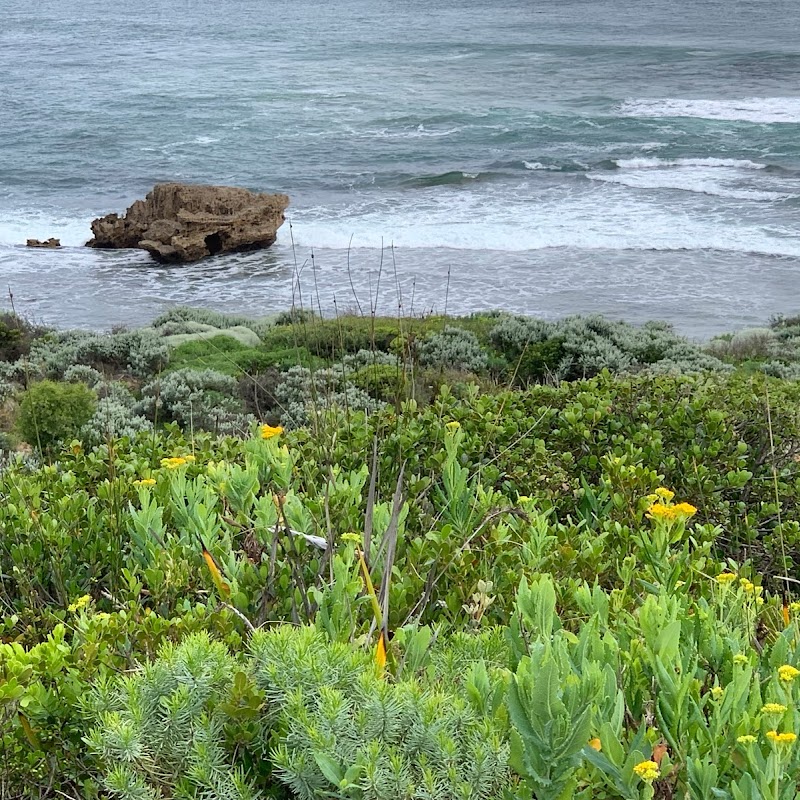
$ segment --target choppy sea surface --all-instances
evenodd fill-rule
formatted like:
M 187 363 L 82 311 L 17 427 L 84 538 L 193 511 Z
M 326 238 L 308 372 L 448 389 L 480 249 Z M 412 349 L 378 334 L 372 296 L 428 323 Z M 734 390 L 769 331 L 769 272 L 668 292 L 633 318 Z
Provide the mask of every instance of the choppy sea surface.
M 795 0 L 370 0 L 266 2 L 259 0 L 137 0 L 119 4 L 90 0 L 34 0 L 5 6 L 0 36 L 0 284 L 11 289 L 17 309 L 48 324 L 97 328 L 145 323 L 170 305 L 187 304 L 264 315 L 297 303 L 331 312 L 372 307 L 391 313 L 453 312 L 500 308 L 548 317 L 596 311 L 635 322 L 660 317 L 695 337 L 763 323 L 773 314 L 800 312 L 800 11 Z M 289 193 L 293 202 L 277 244 L 268 251 L 217 258 L 189 266 L 158 266 L 138 251 L 101 252 L 84 248 L 92 217 L 124 209 L 160 180 L 221 183 Z M 59 236 L 66 247 L 54 252 L 24 249 L 25 238 Z

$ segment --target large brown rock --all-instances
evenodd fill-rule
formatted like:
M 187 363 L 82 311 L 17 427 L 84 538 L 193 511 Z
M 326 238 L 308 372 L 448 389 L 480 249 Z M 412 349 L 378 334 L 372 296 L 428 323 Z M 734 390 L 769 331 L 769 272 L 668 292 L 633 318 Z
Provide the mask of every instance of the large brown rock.
M 123 217 L 113 214 L 97 219 L 91 225 L 94 237 L 86 246 L 97 248 L 144 248 L 159 262 L 190 262 L 221 253 L 267 248 L 275 242 L 278 229 L 284 221 L 284 213 L 290 199 L 284 194 L 259 194 L 240 188 L 172 183 L 156 185 L 144 200 L 135 201 Z

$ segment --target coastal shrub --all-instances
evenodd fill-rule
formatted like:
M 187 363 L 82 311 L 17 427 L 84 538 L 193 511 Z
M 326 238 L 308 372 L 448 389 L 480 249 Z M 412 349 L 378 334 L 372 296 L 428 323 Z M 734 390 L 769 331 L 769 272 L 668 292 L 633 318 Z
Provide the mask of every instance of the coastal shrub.
M 509 748 L 501 726 L 478 699 L 481 688 L 471 675 L 466 677 L 467 690 L 461 693 L 452 685 L 427 685 L 412 680 L 386 681 L 371 662 L 347 645 L 328 644 L 314 629 L 296 630 L 286 628 L 254 636 L 252 645 L 256 679 L 277 714 L 273 737 L 278 743 L 270 750 L 276 776 L 300 800 L 313 800 L 326 796 L 353 796 L 382 800 L 401 797 L 454 798 L 489 800 L 511 784 L 508 767 Z
M 185 368 L 166 373 L 143 386 L 141 392 L 141 399 L 134 408 L 135 412 L 154 422 L 175 422 L 187 429 L 194 427 L 214 431 L 218 430 L 221 424 L 242 413 L 242 407 L 237 395 L 237 382 L 233 377 L 210 369 L 200 371 Z
M 427 685 L 411 680 L 385 681 L 365 653 L 347 644 L 331 642 L 315 629 L 283 627 L 267 632 L 255 632 L 251 644 L 252 657 L 244 662 L 202 633 L 192 635 L 179 646 L 166 646 L 157 660 L 94 700 L 100 721 L 87 740 L 101 762 L 105 787 L 121 799 L 167 795 L 251 798 L 271 789 L 275 779 L 286 785 L 293 797 L 311 800 L 327 796 L 384 799 L 402 797 L 489 800 L 509 785 L 508 744 L 501 724 L 479 698 L 483 673 L 465 677 L 469 691 L 463 695 L 451 685 Z
M 274 394 L 276 405 L 281 411 L 281 420 L 287 427 L 296 427 L 307 424 L 314 417 L 331 408 L 340 408 L 350 412 L 364 412 L 368 414 L 377 411 L 383 404 L 352 383 L 346 376 L 346 370 L 330 368 L 313 371 L 303 367 L 292 367 L 284 373 L 281 382 L 276 386 Z
M 59 610 L 62 618 L 49 626 L 42 619 L 37 626 L 41 642 L 27 647 L 19 641 L 0 641 L 0 764 L 0 793 L 7 798 L 40 798 L 59 792 L 71 797 L 97 797 L 100 787 L 99 765 L 85 741 L 102 706 L 96 699 L 114 675 L 121 675 L 156 656 L 164 642 L 181 640 L 193 632 L 207 630 L 233 647 L 242 642 L 231 613 L 225 609 L 210 609 L 203 605 L 186 605 L 179 615 L 168 618 L 144 609 L 135 601 L 108 611 L 100 611 L 94 598 L 86 594 L 74 597 L 68 609 Z M 0 619 L 0 640 L 9 634 L 8 617 Z
M 488 358 L 481 346 L 475 334 L 460 328 L 449 326 L 439 333 L 433 333 L 420 342 L 418 350 L 420 363 L 426 366 L 442 369 L 450 369 L 466 372 L 480 372 L 486 368 Z
M 107 791 L 123 800 L 172 796 L 177 792 L 180 796 L 248 799 L 258 797 L 244 771 L 235 767 L 234 753 L 244 762 L 254 762 L 253 754 L 248 758 L 248 745 L 257 729 L 253 722 L 263 701 L 247 674 L 223 644 L 211 641 L 207 634 L 197 632 L 178 646 L 166 644 L 155 662 L 118 684 L 112 692 L 100 694 L 93 701 L 100 714 L 100 724 L 88 738 L 88 745 L 104 766 L 104 783 Z
M 539 319 L 520 316 L 505 316 L 490 330 L 490 338 L 493 345 L 510 359 L 519 357 L 525 349 L 532 345 L 543 342 L 553 336 L 553 324 Z
M 34 383 L 21 395 L 17 422 L 20 433 L 26 442 L 43 450 L 48 450 L 60 442 L 75 437 L 92 416 L 96 406 L 96 396 L 86 385 L 74 383 L 60 383 L 46 380 Z
M 769 328 L 752 328 L 713 338 L 706 346 L 707 351 L 718 358 L 738 362 L 752 360 L 763 360 L 773 355 L 775 343 L 779 340 L 775 332 Z
M 104 334 L 99 334 L 83 331 L 71 331 L 55 334 L 50 334 L 35 341 L 28 356 L 31 368 L 47 378 L 61 379 L 67 370 L 74 365 L 85 365 L 103 372 L 128 372 L 137 377 L 146 377 L 161 369 L 168 361 L 168 348 L 154 333 L 143 330 L 135 330 Z
M 78 364 L 74 364 L 64 371 L 63 381 L 71 383 L 85 383 L 88 387 L 93 388 L 104 382 L 104 377 L 99 371 L 89 366 Z
M 45 335 L 47 330 L 12 312 L 0 312 L 0 361 L 14 362 L 28 353 L 34 340 Z
M 220 329 L 225 329 L 239 327 L 246 328 L 256 333 L 259 337 L 274 324 L 274 319 L 267 318 L 255 319 L 242 315 L 229 314 L 218 312 L 208 309 L 179 306 L 168 310 L 156 318 L 151 324 L 152 328 L 166 331 L 170 325 L 175 325 L 174 332 L 182 332 L 189 329 L 178 327 L 185 323 L 194 323 Z
M 403 399 L 405 395 L 406 375 L 402 367 L 388 364 L 377 364 L 361 367 L 348 376 L 354 386 L 366 392 L 375 399 L 386 402 L 394 402 Z
M 152 424 L 142 416 L 135 414 L 130 404 L 121 402 L 113 397 L 103 397 L 98 400 L 96 408 L 92 416 L 80 431 L 80 439 L 88 444 L 94 445 L 124 437 L 132 438 L 143 431 L 152 429 Z

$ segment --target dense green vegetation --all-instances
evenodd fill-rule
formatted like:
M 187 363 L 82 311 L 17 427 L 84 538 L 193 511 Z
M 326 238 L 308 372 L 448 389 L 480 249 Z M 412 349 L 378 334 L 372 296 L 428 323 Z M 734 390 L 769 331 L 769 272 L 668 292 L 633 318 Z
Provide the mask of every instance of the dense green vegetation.
M 17 336 L 5 367 L 6 451 L 0 486 L 0 797 L 239 798 L 670 798 L 796 800 L 800 773 L 800 612 L 794 578 L 800 565 L 800 385 L 792 381 L 795 325 L 780 320 L 766 333 L 720 339 L 701 349 L 656 324 L 639 329 L 590 317 L 550 323 L 489 314 L 460 320 L 319 320 L 304 314 L 260 323 L 179 309 L 147 330 L 103 335 L 31 331 Z

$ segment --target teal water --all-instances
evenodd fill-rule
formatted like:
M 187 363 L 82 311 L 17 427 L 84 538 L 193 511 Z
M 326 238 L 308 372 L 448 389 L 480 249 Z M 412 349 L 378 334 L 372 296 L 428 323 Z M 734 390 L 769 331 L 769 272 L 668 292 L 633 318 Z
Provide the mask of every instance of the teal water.
M 417 0 L 267 3 L 250 0 L 134 0 L 122 5 L 83 0 L 42 0 L 6 8 L 0 32 L 0 281 L 11 288 L 17 308 L 48 323 L 94 327 L 144 323 L 170 304 L 183 303 L 261 314 L 298 302 L 331 311 L 377 306 L 386 312 L 465 311 L 494 307 L 550 317 L 595 311 L 635 321 L 663 317 L 695 336 L 762 323 L 773 313 L 798 312 L 800 281 L 800 14 L 794 0 L 498 0 L 466 0 L 426 3 Z M 100 252 L 83 249 L 92 217 L 125 207 L 160 180 L 215 182 L 286 192 L 293 198 L 288 221 L 273 249 L 180 267 L 157 266 L 140 252 Z M 53 235 L 69 246 L 56 253 L 21 248 L 26 238 Z

